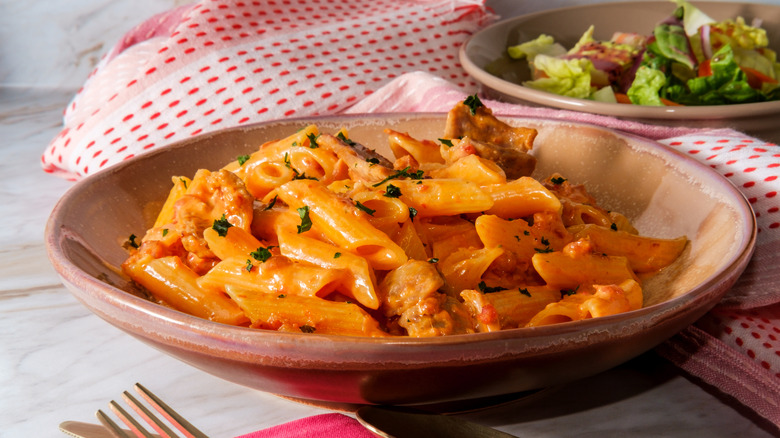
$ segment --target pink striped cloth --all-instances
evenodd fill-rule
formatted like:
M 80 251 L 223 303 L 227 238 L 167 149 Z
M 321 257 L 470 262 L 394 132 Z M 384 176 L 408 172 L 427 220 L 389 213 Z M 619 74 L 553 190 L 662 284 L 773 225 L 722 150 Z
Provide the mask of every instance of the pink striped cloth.
M 343 113 L 446 111 L 478 88 L 458 63 L 457 51 L 467 37 L 496 18 L 477 0 L 202 0 L 153 17 L 136 27 L 108 51 L 64 112 L 64 127 L 41 155 L 43 171 L 75 181 L 136 155 L 188 137 L 227 127 L 281 118 Z M 701 160 L 732 181 L 748 197 L 758 217 L 759 234 L 755 256 L 740 280 L 717 307 L 692 327 L 657 348 L 658 352 L 703 383 L 723 392 L 780 428 L 780 283 L 778 247 L 780 228 L 777 194 L 780 187 L 780 147 L 732 130 L 701 130 L 644 125 L 596 115 L 484 101 L 496 114 L 574 120 L 632 132 L 658 141 Z M 301 424 L 330 424 L 340 429 L 353 418 L 329 417 L 303 419 Z M 281 433 L 255 436 L 299 436 Z

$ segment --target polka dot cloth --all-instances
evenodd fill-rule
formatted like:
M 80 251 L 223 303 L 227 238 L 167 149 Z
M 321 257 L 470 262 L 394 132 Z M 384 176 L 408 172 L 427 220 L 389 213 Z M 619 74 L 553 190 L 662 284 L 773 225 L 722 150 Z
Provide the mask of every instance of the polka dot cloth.
M 780 305 L 773 305 L 755 309 L 739 310 L 717 308 L 698 323 L 699 327 L 716 336 L 729 346 L 742 352 L 757 363 L 762 368 L 768 371 L 775 377 L 780 379 Z
M 436 74 L 465 89 L 475 85 L 458 63 L 457 51 L 466 38 L 493 19 L 478 0 L 270 0 L 256 1 L 204 0 L 157 16 L 135 28 L 104 57 L 64 113 L 65 127 L 41 156 L 44 171 L 76 180 L 148 150 L 196 135 L 227 127 L 286 117 L 296 117 L 340 112 L 404 72 L 420 70 Z
M 533 108 L 484 100 L 498 114 L 553 118 L 589 122 L 638 134 L 655 139 L 708 165 L 727 178 L 742 191 L 756 212 L 758 229 L 756 250 L 748 268 L 719 305 L 694 325 L 657 348 L 657 352 L 705 384 L 715 387 L 780 427 L 780 275 L 777 268 L 780 264 L 777 248 L 780 243 L 780 214 L 777 193 L 780 189 L 780 147 L 731 130 L 702 130 L 649 126 L 589 114 L 540 108 Z M 346 111 L 348 112 L 427 111 L 445 111 L 465 97 L 464 93 L 447 81 L 429 74 L 416 72 L 403 75 Z

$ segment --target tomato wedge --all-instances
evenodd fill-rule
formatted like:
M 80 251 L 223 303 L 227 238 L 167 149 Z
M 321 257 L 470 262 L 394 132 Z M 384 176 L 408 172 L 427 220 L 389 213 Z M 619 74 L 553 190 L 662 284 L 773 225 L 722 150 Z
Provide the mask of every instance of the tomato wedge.
M 632 104 L 632 103 L 629 97 L 624 93 L 615 93 L 615 96 L 617 103 L 626 104 Z
M 748 84 L 755 89 L 762 89 L 762 83 L 778 84 L 777 80 L 766 75 L 752 68 L 748 67 L 739 67 L 746 75 Z
M 684 106 L 684 105 L 677 103 L 665 98 L 660 98 L 661 102 L 666 106 Z
M 709 59 L 706 60 L 699 64 L 697 73 L 699 77 L 711 76 L 713 73 L 711 68 L 711 64 Z

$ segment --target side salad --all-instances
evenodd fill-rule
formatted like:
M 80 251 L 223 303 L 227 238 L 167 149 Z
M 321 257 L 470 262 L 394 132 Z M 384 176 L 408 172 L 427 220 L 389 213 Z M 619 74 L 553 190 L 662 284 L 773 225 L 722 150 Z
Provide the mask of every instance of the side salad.
M 716 105 L 780 100 L 780 67 L 776 53 L 768 47 L 768 37 L 758 20 L 748 25 L 742 17 L 717 22 L 686 0 L 669 0 L 678 6 L 669 17 L 656 25 L 651 36 L 632 33 L 615 33 L 609 41 L 600 41 L 593 38 L 594 28 L 590 26 L 573 48 L 567 49 L 548 35 L 541 35 L 533 40 L 508 47 L 507 54 L 512 60 L 527 59 L 533 79 L 522 82 L 525 86 L 561 95 L 592 100 L 654 106 L 675 105 Z

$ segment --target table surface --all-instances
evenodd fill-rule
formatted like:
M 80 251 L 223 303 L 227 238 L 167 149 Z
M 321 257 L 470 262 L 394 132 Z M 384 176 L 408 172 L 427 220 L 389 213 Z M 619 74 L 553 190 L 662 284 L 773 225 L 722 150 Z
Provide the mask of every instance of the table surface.
M 94 411 L 106 408 L 108 402 L 141 381 L 212 437 L 229 437 L 328 411 L 304 405 L 221 380 L 170 357 L 121 332 L 88 311 L 66 291 L 47 259 L 42 234 L 51 209 L 72 183 L 45 174 L 40 168 L 40 153 L 60 129 L 62 111 L 101 54 L 130 26 L 157 12 L 186 3 L 174 0 L 113 1 L 83 0 L 69 2 L 0 0 L 0 203 L 4 225 L 0 229 L 0 437 L 62 437 L 56 426 L 66 420 L 95 422 Z M 685 376 L 661 358 L 651 352 L 614 369 L 565 386 L 544 391 L 533 398 L 463 416 L 523 437 L 658 436 L 762 437 L 770 435 L 760 422 Z M 576 3 L 571 0 L 527 0 L 522 7 L 528 11 Z M 498 0 L 488 1 L 499 12 L 517 10 L 519 2 Z

